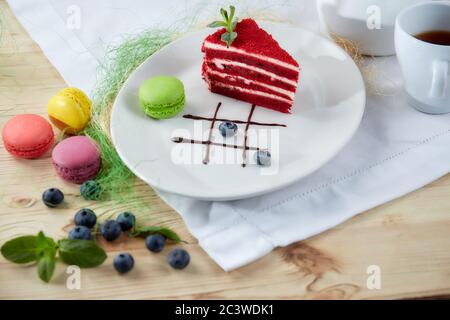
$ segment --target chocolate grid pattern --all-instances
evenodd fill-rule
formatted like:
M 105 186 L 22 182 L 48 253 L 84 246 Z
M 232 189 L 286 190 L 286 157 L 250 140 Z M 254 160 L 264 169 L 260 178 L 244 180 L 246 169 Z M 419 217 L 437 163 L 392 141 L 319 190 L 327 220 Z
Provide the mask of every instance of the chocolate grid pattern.
M 199 144 L 206 145 L 206 150 L 205 155 L 203 160 L 203 164 L 208 164 L 210 160 L 210 152 L 211 146 L 220 146 L 226 148 L 243 149 L 243 160 L 242 167 L 246 167 L 247 163 L 247 151 L 251 150 L 258 151 L 263 149 L 256 147 L 252 147 L 248 146 L 248 131 L 251 125 L 262 126 L 272 126 L 287 127 L 283 124 L 271 123 L 263 123 L 251 121 L 256 107 L 257 106 L 253 104 L 249 112 L 247 120 L 235 120 L 220 118 L 218 118 L 218 113 L 223 103 L 219 102 L 215 110 L 213 118 L 202 117 L 194 115 L 187 115 L 183 116 L 183 118 L 195 120 L 202 120 L 211 122 L 208 140 L 198 140 L 188 139 L 181 137 L 175 137 L 171 140 L 176 143 L 182 143 Z M 223 143 L 219 143 L 212 141 L 212 132 L 214 128 L 217 121 L 228 121 L 240 124 L 245 124 L 244 141 L 243 145 L 234 145 Z

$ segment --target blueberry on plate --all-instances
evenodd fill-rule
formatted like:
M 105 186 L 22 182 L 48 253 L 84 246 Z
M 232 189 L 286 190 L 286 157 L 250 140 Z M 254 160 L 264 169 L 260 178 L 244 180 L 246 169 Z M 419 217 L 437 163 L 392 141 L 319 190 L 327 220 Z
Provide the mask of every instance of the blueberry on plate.
M 56 188 L 50 188 L 43 193 L 42 198 L 42 199 L 44 203 L 47 207 L 54 208 L 56 207 L 63 202 L 64 198 L 64 195 L 62 191 Z
M 261 150 L 255 153 L 255 160 L 258 165 L 263 166 L 270 166 L 271 164 L 271 155 L 269 151 L 265 151 Z
M 122 231 L 128 231 L 132 229 L 134 227 L 136 220 L 135 216 L 132 213 L 128 212 L 123 212 L 117 217 L 116 221 L 120 224 Z
M 69 239 L 74 240 L 91 240 L 91 230 L 88 228 L 84 226 L 76 226 L 76 227 L 72 229 L 69 233 Z
M 121 253 L 115 257 L 113 263 L 114 267 L 118 273 L 123 274 L 127 273 L 133 269 L 134 265 L 134 258 L 128 253 Z
M 99 183 L 93 180 L 91 180 L 84 182 L 80 187 L 80 192 L 84 199 L 87 200 L 98 200 L 100 197 L 102 191 L 101 187 Z
M 110 242 L 115 240 L 119 238 L 121 234 L 122 229 L 119 223 L 113 220 L 108 220 L 101 224 L 100 227 L 100 231 L 105 240 Z
M 190 260 L 190 256 L 188 252 L 186 250 L 182 249 L 175 249 L 169 253 L 167 257 L 168 264 L 173 268 L 178 269 L 183 269 L 189 264 Z
M 232 122 L 228 121 L 224 121 L 226 122 L 222 122 L 219 126 L 219 130 L 222 136 L 225 137 L 230 137 L 236 135 L 238 128 L 236 124 Z
M 165 245 L 166 238 L 163 236 L 159 234 L 152 234 L 147 237 L 145 241 L 147 247 L 149 251 L 157 253 L 162 251 Z
M 95 214 L 92 210 L 84 208 L 80 210 L 75 214 L 74 221 L 77 226 L 84 226 L 88 228 L 92 228 L 96 225 L 97 219 L 96 215 Z

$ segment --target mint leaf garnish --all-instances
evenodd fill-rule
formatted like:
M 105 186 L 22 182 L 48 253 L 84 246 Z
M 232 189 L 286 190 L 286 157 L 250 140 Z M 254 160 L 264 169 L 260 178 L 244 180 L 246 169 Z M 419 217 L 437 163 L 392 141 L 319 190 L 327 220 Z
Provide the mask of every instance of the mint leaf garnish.
M 235 32 L 231 32 L 233 33 L 226 33 L 222 34 L 221 39 L 224 42 L 228 42 L 226 43 L 230 42 L 230 43 L 234 41 L 237 37 L 237 33 Z
M 220 21 L 215 21 L 211 23 L 207 26 L 211 28 L 223 27 L 227 27 L 227 26 L 226 22 Z
M 225 9 L 221 8 L 220 11 L 221 14 L 225 21 L 229 20 L 228 13 Z
M 100 247 L 93 241 L 81 240 L 73 240 L 65 239 L 58 242 L 59 246 L 59 256 L 63 262 L 69 265 L 76 265 L 82 268 L 91 268 L 96 267 L 100 265 L 106 260 L 107 256 L 104 250 Z
M 212 28 L 223 27 L 226 29 L 226 32 L 222 34 L 221 39 L 222 41 L 226 43 L 228 48 L 231 46 L 232 42 L 236 39 L 238 35 L 235 31 L 236 26 L 239 20 L 238 19 L 234 19 L 235 13 L 235 8 L 234 6 L 230 6 L 230 12 L 228 13 L 225 9 L 221 8 L 220 12 L 224 20 L 225 21 L 216 21 L 208 25 Z
M 234 6 L 230 6 L 230 12 L 229 19 L 232 23 L 235 13 L 235 8 Z
M 146 237 L 151 234 L 160 234 L 164 236 L 168 239 L 173 241 L 177 243 L 181 241 L 181 239 L 178 235 L 178 234 L 168 228 L 155 226 L 139 226 L 141 227 L 136 227 L 134 231 L 130 233 L 129 234 L 130 237 Z
M 232 30 L 235 30 L 236 26 L 239 21 L 237 20 L 236 20 L 232 22 L 231 27 Z

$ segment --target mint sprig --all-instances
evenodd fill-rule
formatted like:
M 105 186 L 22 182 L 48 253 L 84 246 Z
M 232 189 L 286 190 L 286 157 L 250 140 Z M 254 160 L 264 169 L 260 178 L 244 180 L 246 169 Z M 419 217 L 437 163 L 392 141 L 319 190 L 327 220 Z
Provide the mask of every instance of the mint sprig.
M 235 7 L 230 5 L 230 12 L 222 8 L 220 11 L 224 21 L 215 21 L 207 26 L 213 28 L 224 27 L 227 31 L 221 35 L 221 40 L 227 44 L 227 48 L 229 48 L 234 40 L 236 39 L 238 35 L 235 31 L 236 26 L 239 20 L 237 17 L 235 20 Z
M 53 276 L 56 266 L 57 258 L 67 265 L 76 265 L 81 268 L 93 268 L 103 264 L 107 257 L 106 252 L 93 240 L 80 240 L 62 239 L 57 242 L 53 239 L 45 236 L 42 231 L 36 236 L 26 236 L 18 237 L 4 243 L 0 250 L 3 257 L 9 261 L 18 264 L 26 264 L 35 263 L 37 266 L 38 275 L 41 280 L 48 283 Z M 177 233 L 170 229 L 160 226 L 137 226 L 127 235 L 131 237 L 145 237 L 151 234 L 160 234 L 164 236 L 175 243 L 179 243 L 181 240 Z M 94 233 L 96 235 L 99 224 L 97 224 Z
M 81 268 L 88 268 L 95 267 L 102 264 L 106 259 L 106 254 L 104 250 L 97 245 L 94 241 L 80 240 L 61 240 L 57 243 L 51 238 L 45 236 L 43 232 L 39 232 L 38 236 L 24 236 L 13 239 L 7 242 L 1 247 L 0 251 L 4 258 L 11 262 L 18 264 L 37 263 L 38 274 L 39 278 L 45 282 L 50 282 L 55 270 L 57 254 L 64 263 L 70 265 L 77 265 Z

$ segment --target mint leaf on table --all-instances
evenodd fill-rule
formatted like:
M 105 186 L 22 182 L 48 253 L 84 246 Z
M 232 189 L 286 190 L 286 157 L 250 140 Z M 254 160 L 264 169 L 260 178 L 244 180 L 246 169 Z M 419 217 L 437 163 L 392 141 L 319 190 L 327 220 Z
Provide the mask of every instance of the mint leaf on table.
M 177 243 L 181 241 L 181 239 L 176 232 L 175 232 L 170 229 L 164 227 L 154 226 L 139 226 L 141 227 L 136 227 L 134 231 L 130 233 L 129 234 L 130 237 L 146 237 L 151 234 L 160 234 L 164 236 L 168 239 L 173 241 Z
M 1 254 L 8 260 L 14 263 L 23 264 L 33 262 L 37 262 L 38 275 L 40 279 L 46 282 L 50 281 L 54 273 L 56 265 L 56 257 L 59 250 L 59 256 L 64 263 L 71 265 L 76 265 L 82 268 L 88 268 L 95 267 L 101 264 L 106 260 L 107 256 L 104 250 L 97 245 L 94 241 L 78 240 L 60 240 L 57 244 L 52 238 L 46 237 L 42 231 L 36 236 L 24 236 L 13 239 L 5 243 L 1 248 Z
M 236 39 L 238 35 L 235 31 L 236 26 L 239 20 L 238 18 L 234 19 L 235 15 L 235 7 L 231 5 L 229 14 L 225 9 L 221 8 L 220 12 L 224 20 L 225 21 L 215 21 L 208 25 L 208 26 L 212 28 L 223 27 L 227 30 L 222 35 L 220 40 L 226 43 L 228 48 L 231 46 L 232 42 Z
M 40 231 L 37 236 L 36 239 L 36 245 L 38 249 L 43 249 L 48 247 L 48 243 L 47 239 L 42 231 Z
M 46 237 L 44 233 L 41 231 L 40 231 L 37 236 L 36 239 L 36 246 L 38 253 L 42 253 L 47 250 L 49 249 L 53 249 L 56 251 L 57 246 L 55 242 L 52 238 Z
M 4 258 L 14 263 L 20 264 L 24 264 L 33 262 L 37 261 L 39 257 L 38 242 L 36 236 L 23 236 L 11 240 L 7 242 L 2 246 L 0 251 Z
M 38 264 L 38 274 L 40 279 L 48 283 L 51 279 L 54 273 L 56 264 L 56 250 L 52 248 L 48 248 L 42 255 L 39 259 Z
M 93 241 L 83 240 L 73 240 L 66 239 L 58 241 L 59 247 L 59 256 L 63 262 L 69 265 L 76 265 L 82 268 L 92 268 L 100 265 L 106 260 L 107 256 L 104 250 L 100 247 Z
M 46 237 L 42 231 L 36 236 L 25 236 L 16 238 L 9 241 L 4 244 L 1 249 L 2 255 L 8 260 L 14 263 L 21 264 L 36 262 L 38 263 L 38 274 L 41 279 L 46 282 L 50 281 L 53 275 L 55 269 L 57 246 L 53 239 Z
M 38 274 L 40 279 L 48 283 L 51 279 L 55 270 L 57 246 L 54 240 L 45 236 L 45 234 L 41 231 L 37 236 L 36 240 L 37 244 L 38 258 Z

